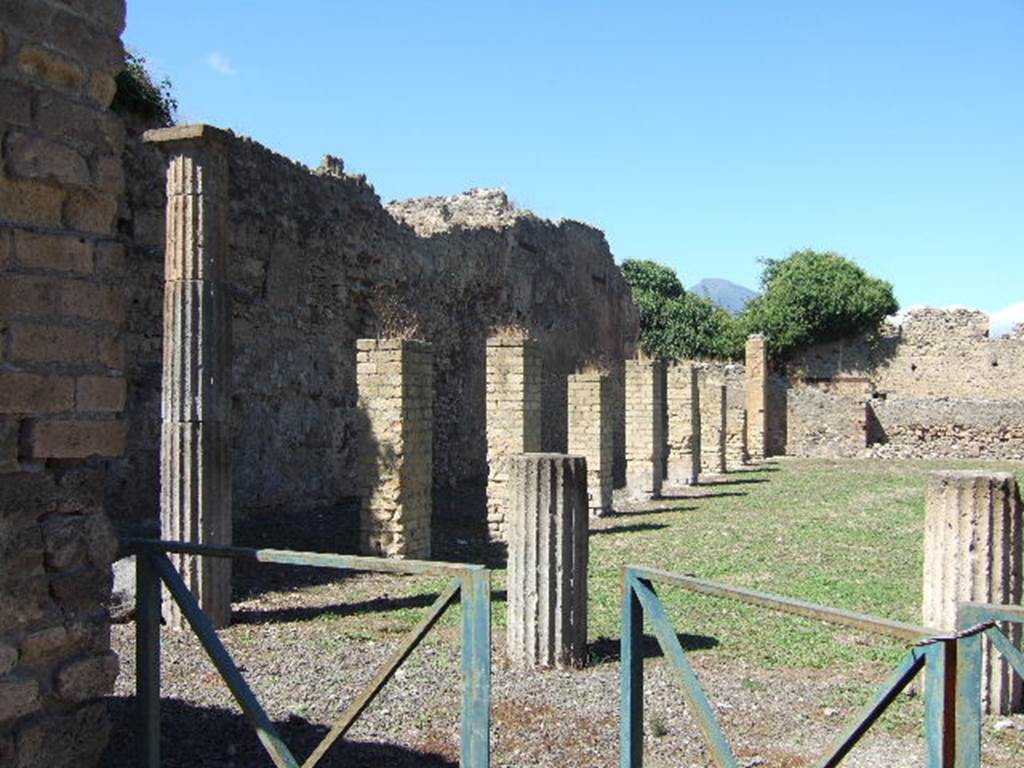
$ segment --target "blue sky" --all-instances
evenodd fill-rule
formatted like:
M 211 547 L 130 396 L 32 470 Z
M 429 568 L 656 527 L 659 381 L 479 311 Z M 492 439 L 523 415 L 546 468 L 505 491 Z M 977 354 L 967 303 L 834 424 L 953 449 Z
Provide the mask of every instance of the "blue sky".
M 649 258 L 675 267 L 686 284 L 718 276 L 757 288 L 761 257 L 781 257 L 802 246 L 839 251 L 894 284 L 902 305 L 965 305 L 996 312 L 1018 302 L 1024 319 L 1024 1 L 959 2 L 763 2 L 393 2 L 129 0 L 125 42 L 173 82 L 182 120 L 227 126 L 314 167 L 326 153 L 342 156 L 349 171 L 366 173 L 383 199 L 454 193 L 473 187 L 503 186 L 517 203 L 547 217 L 580 219 L 605 230 L 616 258 Z

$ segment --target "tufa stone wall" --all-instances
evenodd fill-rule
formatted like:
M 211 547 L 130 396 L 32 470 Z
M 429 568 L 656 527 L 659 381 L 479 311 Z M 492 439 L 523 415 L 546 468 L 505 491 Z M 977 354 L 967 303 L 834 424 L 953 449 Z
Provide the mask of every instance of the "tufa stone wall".
M 785 452 L 804 456 L 812 445 L 816 455 L 835 456 L 858 455 L 868 444 L 876 454 L 910 457 L 974 457 L 1015 459 L 1024 454 L 1020 425 L 1024 419 L 1024 340 L 1018 337 L 988 338 L 988 317 L 977 311 L 926 309 L 909 313 L 901 327 L 885 326 L 877 337 L 850 339 L 811 348 L 789 364 L 789 381 L 783 392 L 786 403 Z M 849 435 L 850 413 L 864 407 L 864 415 L 856 418 L 865 424 L 864 442 Z
M 514 207 L 500 190 L 475 190 L 464 195 L 383 204 L 363 176 L 346 174 L 340 161 L 332 158 L 314 172 L 246 139 L 230 136 L 225 144 L 229 175 L 228 276 L 234 342 L 231 417 L 234 505 L 239 514 L 326 508 L 336 515 L 341 501 L 356 495 L 356 435 L 360 417 L 355 394 L 355 339 L 397 335 L 425 339 L 434 349 L 434 496 L 443 502 L 450 490 L 487 482 L 485 340 L 498 327 L 521 324 L 537 340 L 543 360 L 543 449 L 566 450 L 566 377 L 587 360 L 620 358 L 633 349 L 638 321 L 630 293 L 600 231 L 572 221 L 550 222 Z M 152 148 L 130 140 L 125 155 L 129 194 L 120 225 L 129 237 L 128 404 L 129 441 L 126 458 L 112 470 L 107 495 L 123 530 L 145 529 L 156 517 L 157 458 L 154 438 L 159 432 L 160 315 L 164 233 L 163 164 Z M 437 514 L 455 514 L 442 503 Z
M 0 391 L 0 766 L 66 768 L 95 765 L 110 730 L 102 697 L 110 691 L 119 664 L 110 650 L 107 609 L 116 541 L 103 507 L 102 460 L 124 452 L 125 427 L 120 415 L 125 403 L 124 352 L 120 335 L 125 317 L 125 258 L 113 226 L 122 189 L 122 124 L 108 109 L 124 54 L 120 41 L 125 9 L 120 0 L 87 3 L 23 0 L 0 4 Z
M 366 339 L 357 341 L 357 377 L 360 409 L 365 420 L 360 435 L 359 467 L 361 506 L 359 540 L 362 551 L 368 554 L 423 559 L 429 558 L 431 550 L 433 407 L 433 367 L 430 346 L 421 342 L 399 339 Z

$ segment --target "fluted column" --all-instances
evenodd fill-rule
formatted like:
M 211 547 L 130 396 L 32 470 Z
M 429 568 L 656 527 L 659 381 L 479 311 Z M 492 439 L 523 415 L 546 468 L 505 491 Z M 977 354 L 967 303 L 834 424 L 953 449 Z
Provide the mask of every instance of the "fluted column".
M 589 519 L 587 505 L 587 467 L 584 457 L 555 454 L 534 453 L 512 456 L 509 463 L 508 576 L 508 611 L 507 649 L 510 662 L 519 669 L 542 667 L 579 667 L 585 665 L 587 649 L 587 584 Z
M 230 436 L 228 421 L 230 405 L 230 301 L 226 289 L 228 174 L 224 144 L 225 133 L 202 125 L 177 127 L 147 132 L 146 141 L 159 144 L 168 157 L 164 307 L 161 460 L 161 534 L 164 539 L 215 545 L 232 544 Z M 231 567 L 229 559 L 172 555 L 172 560 L 215 627 L 231 623 Z M 181 628 L 184 621 L 173 602 L 167 614 L 170 625 Z
M 956 628 L 958 603 L 967 601 L 1020 605 L 1022 596 L 1022 514 L 1020 494 L 1014 476 L 1008 473 L 962 470 L 929 472 L 926 492 L 923 621 L 926 626 L 951 631 Z M 992 651 L 991 643 L 986 641 L 984 649 L 982 692 L 986 712 L 1006 714 L 1022 711 L 1022 684 L 1007 663 Z M 1019 624 L 1002 627 L 1016 644 L 1020 642 L 1021 629 Z
M 668 416 L 668 455 L 666 478 L 669 485 L 694 485 L 699 481 L 701 428 L 700 417 L 700 401 L 697 370 L 692 363 L 674 362 L 667 371 L 666 401 Z

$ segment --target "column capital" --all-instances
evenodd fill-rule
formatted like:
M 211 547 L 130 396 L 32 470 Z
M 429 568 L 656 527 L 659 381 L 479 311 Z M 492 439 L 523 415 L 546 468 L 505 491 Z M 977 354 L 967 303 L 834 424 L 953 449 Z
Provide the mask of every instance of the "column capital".
M 205 145 L 221 149 L 233 136 L 231 132 L 206 124 L 188 124 L 148 130 L 143 133 L 143 141 L 147 143 L 161 145 L 172 148 L 176 145 L 186 144 L 195 145 Z

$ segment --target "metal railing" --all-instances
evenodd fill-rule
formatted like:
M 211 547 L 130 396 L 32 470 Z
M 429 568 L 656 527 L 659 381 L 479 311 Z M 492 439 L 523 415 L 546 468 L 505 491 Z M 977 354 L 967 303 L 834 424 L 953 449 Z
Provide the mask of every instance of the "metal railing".
M 960 729 L 958 748 L 963 757 L 963 765 L 972 768 L 981 765 L 983 682 L 985 674 L 984 658 L 986 641 L 988 641 L 988 653 L 999 652 L 1017 675 L 1024 678 L 1024 653 L 1016 647 L 996 623 L 1001 622 L 1009 624 L 1024 624 L 1024 607 L 970 602 L 958 605 L 958 627 L 965 628 L 970 627 L 979 630 L 964 638 L 959 647 L 959 664 L 964 671 L 963 686 L 958 700 L 957 719 Z
M 158 768 L 160 761 L 160 652 L 161 582 L 166 586 L 275 765 L 282 768 L 313 768 L 351 727 L 448 608 L 458 599 L 461 604 L 462 654 L 461 765 L 467 768 L 488 768 L 490 744 L 490 573 L 484 566 L 430 561 L 398 560 L 281 550 L 210 546 L 151 540 L 128 540 L 124 550 L 137 556 L 136 613 L 136 684 L 138 765 L 142 768 Z M 390 573 L 448 575 L 453 579 L 425 614 L 423 619 L 391 654 L 372 679 L 332 727 L 305 762 L 299 763 L 281 738 L 209 621 L 166 554 L 175 553 L 341 570 Z
M 821 768 L 836 767 L 921 670 L 925 670 L 924 717 L 928 768 L 980 768 L 980 748 L 976 752 L 970 729 L 978 728 L 980 744 L 980 714 L 974 721 L 963 717 L 968 689 L 980 692 L 980 638 L 993 630 L 970 622 L 982 614 L 967 612 L 966 630 L 953 636 L 928 628 L 707 581 L 688 576 L 634 566 L 622 568 L 623 592 L 621 649 L 620 760 L 621 768 L 641 768 L 643 757 L 643 622 L 646 617 L 662 650 L 681 685 L 684 698 L 702 734 L 717 768 L 735 768 L 738 764 L 716 716 L 681 645 L 672 624 L 652 585 L 655 581 L 703 594 L 736 600 L 784 612 L 900 639 L 913 644 L 904 659 L 867 704 L 861 709 L 817 764 Z M 980 606 L 1001 620 L 1022 620 L 1024 612 L 997 606 Z M 1024 654 L 992 636 L 1003 654 L 1016 653 L 1016 663 L 1024 665 Z M 965 648 L 977 645 L 977 653 L 960 662 Z

